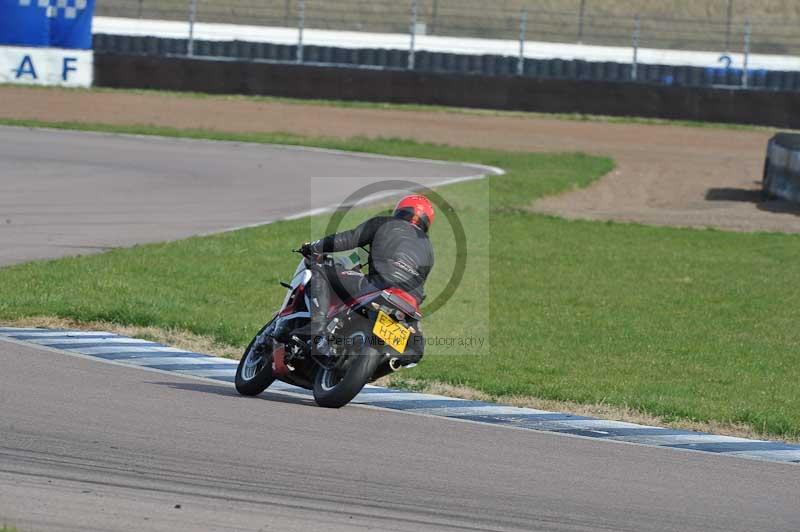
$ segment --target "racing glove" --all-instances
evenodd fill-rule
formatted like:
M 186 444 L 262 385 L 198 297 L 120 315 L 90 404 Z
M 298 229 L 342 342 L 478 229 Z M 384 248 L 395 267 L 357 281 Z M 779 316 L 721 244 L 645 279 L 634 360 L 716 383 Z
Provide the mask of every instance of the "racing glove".
M 305 256 L 312 256 L 319 253 L 319 250 L 317 249 L 317 245 L 319 241 L 313 242 L 307 242 L 303 244 L 300 248 L 300 252 Z

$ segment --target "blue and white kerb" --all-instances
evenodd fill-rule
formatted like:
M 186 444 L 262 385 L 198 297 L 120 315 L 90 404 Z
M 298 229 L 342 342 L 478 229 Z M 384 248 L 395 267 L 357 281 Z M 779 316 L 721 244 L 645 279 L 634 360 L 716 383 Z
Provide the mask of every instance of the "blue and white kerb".
M 745 458 L 794 463 L 800 463 L 800 446 L 773 441 L 755 440 L 598 419 L 570 414 L 507 406 L 477 401 L 464 400 L 435 395 L 405 392 L 372 386 L 368 386 L 353 400 L 354 404 L 514 428 L 561 433 L 575 436 L 686 450 L 701 451 Z M 20 328 L 0 328 L 0 336 L 67 352 L 90 356 L 99 359 L 127 365 L 209 379 L 229 385 L 233 383 L 238 362 L 173 348 L 143 340 L 129 338 L 101 331 L 74 331 Z M 276 381 L 267 392 L 308 396 L 311 392 Z

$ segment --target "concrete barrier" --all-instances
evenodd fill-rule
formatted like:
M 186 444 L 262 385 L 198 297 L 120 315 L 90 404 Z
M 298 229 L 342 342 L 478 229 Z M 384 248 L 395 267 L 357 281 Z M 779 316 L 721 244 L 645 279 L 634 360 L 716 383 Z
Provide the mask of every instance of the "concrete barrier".
M 407 103 L 554 113 L 630 116 L 699 121 L 764 125 L 786 128 L 800 128 L 800 92 L 768 91 L 749 91 L 713 88 L 695 88 L 586 80 L 509 77 L 317 66 L 293 64 L 155 57 L 138 55 L 97 54 L 95 62 L 95 84 L 104 87 L 154 89 L 229 94 L 266 95 L 307 99 L 326 99 L 397 103 Z
M 800 134 L 780 133 L 771 138 L 768 144 L 764 170 L 763 189 L 766 197 L 776 197 L 800 203 Z

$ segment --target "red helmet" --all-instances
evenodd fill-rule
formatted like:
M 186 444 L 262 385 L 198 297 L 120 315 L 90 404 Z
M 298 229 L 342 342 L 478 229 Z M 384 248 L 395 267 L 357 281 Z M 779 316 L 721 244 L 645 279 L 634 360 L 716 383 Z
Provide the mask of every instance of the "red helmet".
M 424 196 L 420 195 L 408 195 L 399 201 L 394 210 L 393 217 L 400 218 L 406 220 L 415 225 L 427 233 L 434 220 L 435 214 L 433 206 L 429 200 Z

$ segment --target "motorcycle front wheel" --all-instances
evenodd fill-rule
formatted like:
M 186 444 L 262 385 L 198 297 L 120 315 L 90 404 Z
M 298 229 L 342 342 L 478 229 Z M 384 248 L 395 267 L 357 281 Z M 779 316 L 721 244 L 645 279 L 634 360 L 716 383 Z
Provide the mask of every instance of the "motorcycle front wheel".
M 319 368 L 314 379 L 313 393 L 315 401 L 319 406 L 329 408 L 341 408 L 350 402 L 363 388 L 371 379 L 381 360 L 381 355 L 374 349 L 364 345 L 358 351 L 346 355 L 349 359 L 343 368 Z
M 264 340 L 267 345 L 257 346 L 258 338 L 266 327 L 266 325 L 249 344 L 237 368 L 235 379 L 236 390 L 242 395 L 253 396 L 260 394 L 273 383 L 275 379 L 272 369 L 272 350 L 275 342 L 270 338 Z

